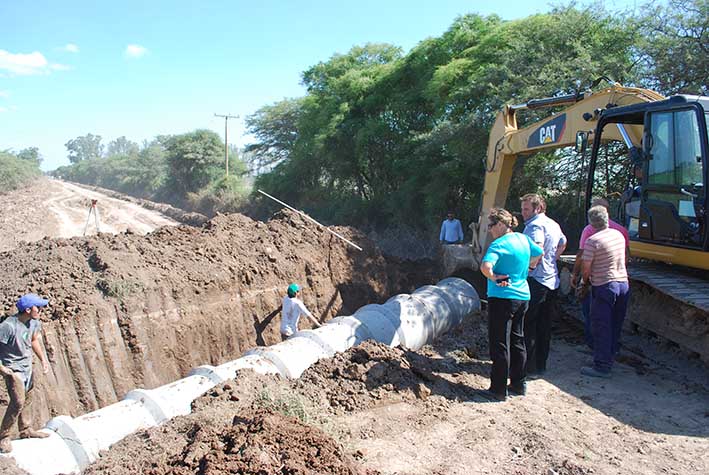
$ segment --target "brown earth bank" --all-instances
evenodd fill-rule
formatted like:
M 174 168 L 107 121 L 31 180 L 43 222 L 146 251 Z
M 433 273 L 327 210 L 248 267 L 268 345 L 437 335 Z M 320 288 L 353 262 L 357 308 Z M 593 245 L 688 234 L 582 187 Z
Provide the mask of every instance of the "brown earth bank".
M 590 359 L 578 342 L 576 331 L 554 341 L 549 370 L 544 377 L 529 381 L 528 396 L 508 398 L 507 403 L 491 402 L 480 393 L 490 383 L 485 314 L 461 325 L 434 344 L 415 353 L 370 342 L 314 364 L 295 382 L 242 370 L 235 379 L 217 386 L 193 403 L 193 413 L 130 436 L 115 445 L 83 473 L 93 475 L 116 474 L 278 474 L 375 473 L 395 475 L 502 474 L 537 475 L 646 474 L 709 474 L 709 394 L 706 380 L 697 380 L 685 369 L 696 364 L 677 353 L 672 355 L 675 366 L 657 363 L 652 352 L 662 348 L 638 335 L 629 335 L 610 380 L 598 381 L 579 375 L 579 367 Z M 556 323 L 555 334 L 568 333 L 569 322 Z
M 334 228 L 365 249 L 361 251 L 353 249 L 324 230 L 286 210 L 264 224 L 241 215 L 218 216 L 199 228 L 186 226 L 164 227 L 142 237 L 129 231 L 118 235 L 100 234 L 84 238 L 50 239 L 24 244 L 0 255 L 0 309 L 6 314 L 14 312 L 14 301 L 24 292 L 34 292 L 50 299 L 50 307 L 43 312 L 43 341 L 52 367 L 48 375 L 42 375 L 35 362 L 36 385 L 34 391 L 33 419 L 39 426 L 58 414 L 78 415 L 111 404 L 136 387 L 152 388 L 185 376 L 193 367 L 205 364 L 217 365 L 236 358 L 251 347 L 279 342 L 280 303 L 289 282 L 298 282 L 303 288 L 303 300 L 320 321 L 351 313 L 364 304 L 382 301 L 391 296 L 435 281 L 435 269 L 429 263 L 415 264 L 386 258 L 362 235 L 351 228 Z M 0 391 L 1 411 L 8 400 L 3 387 Z

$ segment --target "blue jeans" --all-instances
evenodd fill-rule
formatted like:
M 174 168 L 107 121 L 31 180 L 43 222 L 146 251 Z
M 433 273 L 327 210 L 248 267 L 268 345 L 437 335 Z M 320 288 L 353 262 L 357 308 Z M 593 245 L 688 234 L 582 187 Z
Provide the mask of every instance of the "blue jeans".
M 622 326 L 626 315 L 630 292 L 628 282 L 611 282 L 598 286 L 593 286 L 591 290 L 592 300 L 590 313 L 591 327 L 593 338 L 594 366 L 596 370 L 603 372 L 610 372 L 614 356 L 619 351 Z
M 587 345 L 590 349 L 593 349 L 593 336 L 591 326 L 590 312 L 591 310 L 591 301 L 592 297 L 590 291 L 582 301 L 581 305 L 584 322 L 584 338 Z

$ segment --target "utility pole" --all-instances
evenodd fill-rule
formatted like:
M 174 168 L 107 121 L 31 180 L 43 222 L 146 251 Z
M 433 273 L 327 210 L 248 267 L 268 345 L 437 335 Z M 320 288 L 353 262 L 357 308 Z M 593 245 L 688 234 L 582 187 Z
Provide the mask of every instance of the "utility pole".
M 225 119 L 225 160 L 226 176 L 229 177 L 229 168 L 228 147 L 228 119 L 231 118 L 235 119 L 240 117 L 238 115 L 234 116 L 226 114 L 226 115 L 215 114 L 213 115 L 216 117 L 221 117 Z

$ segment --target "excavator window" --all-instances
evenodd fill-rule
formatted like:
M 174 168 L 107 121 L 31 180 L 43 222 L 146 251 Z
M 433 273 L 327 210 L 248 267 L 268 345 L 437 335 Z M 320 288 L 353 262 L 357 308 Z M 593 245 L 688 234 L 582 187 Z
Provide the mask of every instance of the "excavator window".
M 651 114 L 651 130 L 652 138 L 651 159 L 649 163 L 648 184 L 693 187 L 703 182 L 703 177 L 699 123 L 694 110 L 670 112 L 660 112 Z
M 695 108 L 690 109 L 649 112 L 647 126 L 650 134 L 645 134 L 649 141 L 649 158 L 642 173 L 646 177 L 642 181 L 639 206 L 638 235 L 641 240 L 661 242 L 683 246 L 701 247 L 704 239 L 704 178 L 701 140 L 703 132 L 700 127 L 699 117 Z

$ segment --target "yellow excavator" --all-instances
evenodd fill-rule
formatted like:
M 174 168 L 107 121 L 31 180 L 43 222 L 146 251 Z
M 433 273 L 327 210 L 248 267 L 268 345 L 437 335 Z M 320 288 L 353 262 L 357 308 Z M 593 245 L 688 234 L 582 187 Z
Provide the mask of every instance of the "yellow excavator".
M 629 170 L 635 170 L 632 189 L 618 190 L 614 195 L 624 197 L 612 210 L 612 218 L 627 227 L 631 236 L 630 253 L 633 259 L 629 271 L 634 291 L 629 319 L 635 324 L 659 335 L 698 355 L 709 364 L 709 191 L 707 187 L 709 152 L 709 97 L 680 95 L 667 98 L 651 90 L 622 86 L 610 81 L 610 87 L 601 90 L 533 100 L 517 105 L 507 105 L 499 112 L 491 130 L 485 164 L 485 178 L 479 218 L 470 225 L 473 235 L 472 244 L 463 246 L 445 246 L 443 258 L 444 273 L 453 274 L 460 268 L 476 268 L 490 241 L 486 218 L 491 207 L 505 207 L 516 160 L 521 156 L 573 146 L 584 158 L 590 146 L 586 189 L 584 194 L 585 210 L 589 208 L 596 179 L 600 153 L 611 141 L 627 147 Z M 553 115 L 520 129 L 517 125 L 517 111 L 553 108 Z

